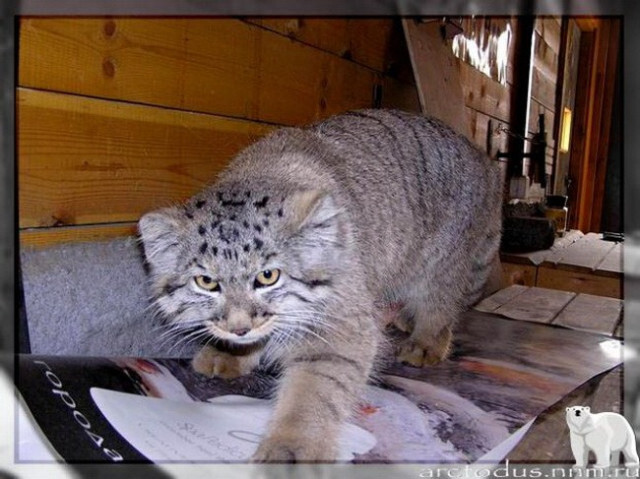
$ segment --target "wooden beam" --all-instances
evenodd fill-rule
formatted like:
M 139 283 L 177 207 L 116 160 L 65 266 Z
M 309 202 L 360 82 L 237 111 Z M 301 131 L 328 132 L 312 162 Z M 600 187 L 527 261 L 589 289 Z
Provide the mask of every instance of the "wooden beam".
M 532 37 L 534 29 L 535 17 L 529 16 L 518 17 L 518 27 L 516 31 L 513 48 L 518 53 L 515 57 L 513 80 L 511 91 L 511 113 L 510 120 L 511 130 L 516 134 L 509 137 L 509 153 L 516 154 L 524 152 L 524 140 L 520 137 L 525 135 L 527 128 L 527 109 L 529 98 L 530 70 L 532 60 L 531 55 Z M 522 175 L 523 159 L 509 159 L 507 174 L 508 178 Z
M 87 225 L 64 227 L 40 228 L 21 230 L 19 234 L 20 244 L 21 248 L 41 248 L 50 247 L 55 245 L 82 242 L 102 241 L 125 236 L 134 236 L 138 234 L 136 221 L 127 223 L 91 225 Z
M 591 208 L 590 231 L 601 231 L 601 218 L 605 192 L 607 168 L 609 158 L 613 105 L 615 93 L 616 77 L 618 70 L 617 65 L 620 48 L 620 19 L 609 19 L 609 28 L 604 33 L 602 48 L 606 53 L 606 57 L 601 64 L 601 68 L 597 73 L 602 79 L 600 99 L 602 103 L 601 110 L 601 121 L 599 125 L 599 130 L 596 134 L 597 142 L 597 148 L 595 152 L 595 171 L 593 201 Z
M 561 29 L 562 17 L 540 17 L 535 25 L 535 30 L 537 34 L 541 36 L 545 43 L 555 54 L 559 54 L 561 49 Z
M 595 33 L 591 31 L 582 31 L 579 50 L 579 59 L 575 100 L 575 109 L 573 117 L 572 138 L 570 150 L 569 177 L 572 183 L 568 191 L 568 204 L 570 205 L 568 219 L 568 227 L 572 229 L 581 229 L 584 225 L 584 220 L 580 221 L 584 216 L 585 203 L 584 192 L 584 171 L 589 148 L 590 114 L 590 95 L 592 79 L 591 72 L 593 68 Z
M 566 18 L 562 18 L 561 23 L 558 59 L 557 91 L 556 95 L 554 123 L 551 127 L 553 139 L 559 139 L 561 132 L 564 107 L 568 107 L 573 112 L 575 76 L 577 64 L 575 50 L 574 23 Z M 566 193 L 565 179 L 567 166 L 567 159 L 566 152 L 561 151 L 558 143 L 554 149 L 551 179 L 552 193 L 557 195 Z
M 440 24 L 436 21 L 419 23 L 412 19 L 403 19 L 403 26 L 418 89 L 420 102 L 423 113 L 429 115 L 437 117 L 465 136 L 471 138 L 471 134 L 460 80 L 458 61 L 440 34 Z
M 598 20 L 598 27 L 592 32 L 583 33 L 583 40 L 586 44 L 584 51 L 581 44 L 581 54 L 585 55 L 584 59 L 585 67 L 580 66 L 580 71 L 589 77 L 588 84 L 586 79 L 579 79 L 579 89 L 576 95 L 577 102 L 576 113 L 579 113 L 576 124 L 578 136 L 573 135 L 570 170 L 573 178 L 578 180 L 575 196 L 576 211 L 571 218 L 577 228 L 585 232 L 600 230 L 600 224 L 609 147 L 611 120 L 620 38 L 620 20 L 616 18 L 603 18 Z

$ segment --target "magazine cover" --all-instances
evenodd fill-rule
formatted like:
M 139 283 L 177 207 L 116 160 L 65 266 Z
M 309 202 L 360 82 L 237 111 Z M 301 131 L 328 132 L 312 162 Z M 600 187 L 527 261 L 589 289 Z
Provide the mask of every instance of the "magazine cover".
M 339 460 L 358 463 L 420 462 L 425 463 L 470 463 L 501 460 L 515 444 L 514 439 L 541 412 L 596 375 L 621 364 L 620 341 L 593 334 L 491 316 L 476 312 L 467 314 L 458 331 L 453 356 L 442 364 L 425 370 L 392 363 L 371 381 L 350 421 L 341 430 Z M 188 359 L 100 358 L 22 355 L 19 362 L 18 386 L 24 405 L 51 446 L 67 462 L 116 462 L 139 463 L 186 462 L 243 463 L 249 460 L 266 429 L 273 404 L 271 399 L 277 380 L 276 370 L 260 369 L 250 375 L 233 380 L 207 378 L 192 371 Z M 19 441 L 18 459 L 25 462 L 38 460 L 29 452 L 28 441 Z M 566 350 L 575 352 L 567 358 Z

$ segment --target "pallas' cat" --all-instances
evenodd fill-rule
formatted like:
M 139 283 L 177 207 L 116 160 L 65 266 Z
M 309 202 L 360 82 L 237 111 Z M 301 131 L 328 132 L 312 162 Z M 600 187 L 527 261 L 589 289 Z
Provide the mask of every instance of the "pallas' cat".
M 501 182 L 498 167 L 466 139 L 435 119 L 390 110 L 363 110 L 343 114 L 305 128 L 282 128 L 243 150 L 213 184 L 182 205 L 151 212 L 142 217 L 139 226 L 150 271 L 153 301 L 170 326 L 204 345 L 192 362 L 197 371 L 212 376 L 233 377 L 250 372 L 260 361 L 277 361 L 282 368 L 271 425 L 253 459 L 257 461 L 329 461 L 335 458 L 337 429 L 349 416 L 382 348 L 381 303 L 403 304 L 398 316 L 411 333 L 398 349 L 398 360 L 421 367 L 445 358 L 450 346 L 453 326 L 459 313 L 479 298 L 498 252 L 501 227 Z

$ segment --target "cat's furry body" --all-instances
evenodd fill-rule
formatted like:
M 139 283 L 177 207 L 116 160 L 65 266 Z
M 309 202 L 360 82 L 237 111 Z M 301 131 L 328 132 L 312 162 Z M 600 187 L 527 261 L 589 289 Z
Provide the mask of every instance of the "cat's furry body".
M 263 358 L 279 360 L 283 367 L 273 424 L 254 457 L 259 461 L 332 460 L 338 427 L 349 415 L 382 344 L 380 301 L 403 303 L 401 314 L 412 334 L 399 351 L 399 359 L 420 367 L 446 357 L 456 316 L 479 297 L 497 253 L 500 233 L 501 174 L 485 155 L 438 121 L 396 111 L 364 110 L 338 116 L 304 129 L 286 128 L 269 135 L 240 153 L 214 185 L 194 197 L 186 205 L 147 214 L 139 224 L 151 272 L 155 302 L 174 327 L 203 340 L 215 339 L 194 358 L 194 367 L 201 372 L 229 377 L 248 372 Z

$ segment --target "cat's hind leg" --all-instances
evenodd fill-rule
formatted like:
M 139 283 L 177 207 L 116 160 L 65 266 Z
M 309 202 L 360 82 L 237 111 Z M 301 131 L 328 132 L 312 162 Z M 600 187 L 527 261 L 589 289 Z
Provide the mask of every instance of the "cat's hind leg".
M 493 272 L 499 277 L 499 268 L 498 251 L 500 235 L 499 221 L 486 227 L 486 232 L 478 241 L 474 238 L 443 254 L 434 260 L 432 255 L 424 262 L 419 274 L 413 278 L 406 290 L 401 292 L 404 304 L 403 314 L 412 318 L 413 328 L 409 337 L 401 346 L 397 357 L 399 361 L 419 367 L 435 364 L 445 359 L 451 351 L 452 332 L 460 314 L 481 298 L 487 292 L 487 283 Z
M 447 358 L 451 350 L 452 338 L 452 330 L 458 315 L 457 311 L 438 311 L 422 305 L 413 309 L 413 329 L 409 337 L 400 343 L 397 357 L 397 361 L 418 367 L 424 367 L 436 364 Z

